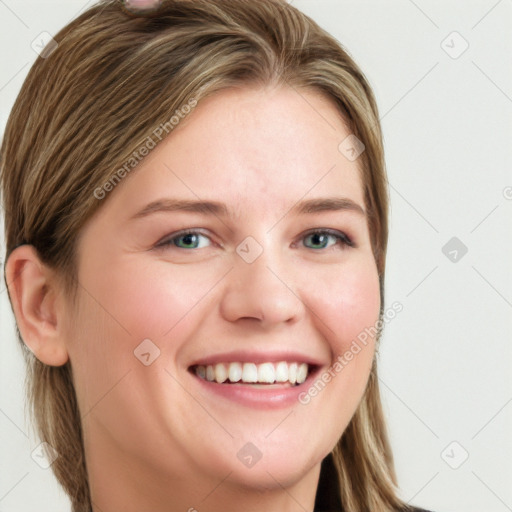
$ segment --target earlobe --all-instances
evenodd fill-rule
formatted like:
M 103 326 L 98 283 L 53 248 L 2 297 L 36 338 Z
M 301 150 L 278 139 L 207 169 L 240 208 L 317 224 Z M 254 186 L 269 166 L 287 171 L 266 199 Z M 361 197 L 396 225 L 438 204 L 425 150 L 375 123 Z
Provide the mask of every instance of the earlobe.
M 64 312 L 61 308 L 62 301 L 58 300 L 60 291 L 50 269 L 41 262 L 34 247 L 30 245 L 22 245 L 13 250 L 6 263 L 6 280 L 14 313 L 19 330 L 23 340 L 28 347 L 41 362 L 51 366 L 60 366 L 66 363 L 69 357 L 66 346 L 63 317 Z

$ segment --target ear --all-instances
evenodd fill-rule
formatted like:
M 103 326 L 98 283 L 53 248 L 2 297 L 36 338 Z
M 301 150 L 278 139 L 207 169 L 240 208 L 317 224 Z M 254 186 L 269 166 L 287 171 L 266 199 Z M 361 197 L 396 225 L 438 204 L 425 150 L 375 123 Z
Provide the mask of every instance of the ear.
M 5 272 L 11 302 L 18 327 L 23 340 L 28 347 L 41 362 L 51 366 L 61 366 L 69 360 L 65 342 L 63 301 L 53 273 L 47 266 L 42 263 L 34 247 L 30 245 L 22 245 L 12 251 L 6 263 Z

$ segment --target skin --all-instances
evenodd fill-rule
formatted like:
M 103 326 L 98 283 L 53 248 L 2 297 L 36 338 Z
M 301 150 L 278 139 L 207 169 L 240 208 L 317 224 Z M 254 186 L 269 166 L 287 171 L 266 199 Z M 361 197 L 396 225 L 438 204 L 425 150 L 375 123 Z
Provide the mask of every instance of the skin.
M 155 8 L 159 6 L 162 0 L 125 0 L 124 5 L 129 9 L 133 11 L 142 11 Z
M 334 105 L 317 92 L 279 88 L 225 90 L 204 100 L 110 193 L 94 216 L 87 222 L 78 239 L 80 299 L 76 310 L 71 310 L 51 270 L 43 266 L 30 246 L 21 246 L 12 253 L 6 266 L 13 305 L 23 339 L 41 361 L 55 365 L 72 362 L 85 439 L 86 457 L 95 512 L 234 511 L 243 503 L 244 511 L 300 511 L 313 509 L 321 462 L 337 443 L 363 396 L 374 354 L 374 339 L 307 405 L 298 403 L 283 409 L 257 410 L 205 392 L 187 367 L 202 356 L 238 349 L 271 351 L 277 348 L 298 351 L 320 361 L 325 371 L 364 329 L 377 322 L 380 304 L 378 272 L 372 253 L 366 216 L 349 210 L 299 214 L 289 211 L 299 200 L 333 196 L 349 198 L 364 208 L 364 195 L 357 161 L 349 161 L 337 148 L 350 133 Z M 223 201 L 233 217 L 185 212 L 159 212 L 140 219 L 128 220 L 149 202 L 165 197 Z M 201 230 L 200 248 L 155 247 L 184 228 Z M 319 241 L 305 235 L 313 228 L 331 228 L 345 233 L 356 246 L 344 246 L 331 236 Z M 148 337 L 161 353 L 149 366 L 143 365 L 133 352 Z M 264 250 L 250 265 L 235 250 L 250 235 Z M 251 469 L 243 465 L 235 454 L 249 441 L 264 455 Z

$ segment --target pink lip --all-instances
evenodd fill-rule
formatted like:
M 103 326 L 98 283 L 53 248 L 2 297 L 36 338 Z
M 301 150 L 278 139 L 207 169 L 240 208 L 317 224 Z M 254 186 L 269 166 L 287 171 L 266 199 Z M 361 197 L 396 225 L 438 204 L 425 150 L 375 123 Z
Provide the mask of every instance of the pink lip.
M 263 410 L 268 409 L 286 408 L 297 404 L 299 400 L 299 394 L 305 391 L 310 387 L 311 383 L 320 370 L 317 366 L 313 371 L 310 371 L 307 378 L 302 384 L 292 386 L 286 383 L 270 385 L 268 389 L 262 388 L 256 388 L 249 384 L 238 383 L 224 384 L 208 381 L 197 376 L 193 370 L 190 372 L 195 380 L 204 391 L 247 407 Z
M 219 353 L 196 360 L 190 366 L 203 365 L 201 366 L 213 365 L 218 363 L 245 362 L 251 362 L 257 364 L 268 362 L 277 362 L 284 361 L 291 362 L 306 363 L 312 366 L 319 366 L 323 364 L 322 362 L 306 355 L 300 353 L 288 351 L 262 352 L 242 350 L 223 353 Z

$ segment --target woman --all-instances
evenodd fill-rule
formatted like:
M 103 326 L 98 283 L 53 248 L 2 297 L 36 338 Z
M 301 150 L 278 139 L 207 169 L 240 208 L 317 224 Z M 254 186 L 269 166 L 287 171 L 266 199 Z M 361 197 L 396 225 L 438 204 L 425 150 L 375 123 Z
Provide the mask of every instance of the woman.
M 29 398 L 38 431 L 57 478 L 70 497 L 74 511 L 188 511 L 247 510 L 383 511 L 412 510 L 397 495 L 395 474 L 379 396 L 376 357 L 380 333 L 388 312 L 383 304 L 388 205 L 381 133 L 374 96 L 362 72 L 336 41 L 301 12 L 281 0 L 172 0 L 137 14 L 117 1 L 107 0 L 95 5 L 58 33 L 30 71 L 9 118 L 2 147 L 1 177 L 6 216 L 6 282 L 28 368 Z

